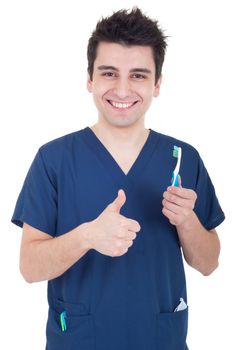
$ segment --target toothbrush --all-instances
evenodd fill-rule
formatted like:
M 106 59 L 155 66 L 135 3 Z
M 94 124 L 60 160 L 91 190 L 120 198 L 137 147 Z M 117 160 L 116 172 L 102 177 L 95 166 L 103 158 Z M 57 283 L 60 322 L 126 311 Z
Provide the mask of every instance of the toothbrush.
M 66 312 L 64 310 L 60 315 L 60 323 L 62 331 L 63 332 L 65 332 L 67 330 L 66 319 L 65 321 L 66 316 Z
M 178 187 L 179 185 L 178 177 L 180 168 L 181 157 L 182 155 L 182 151 L 181 147 L 174 146 L 173 149 L 173 157 L 177 158 L 177 163 L 172 175 L 172 186 Z

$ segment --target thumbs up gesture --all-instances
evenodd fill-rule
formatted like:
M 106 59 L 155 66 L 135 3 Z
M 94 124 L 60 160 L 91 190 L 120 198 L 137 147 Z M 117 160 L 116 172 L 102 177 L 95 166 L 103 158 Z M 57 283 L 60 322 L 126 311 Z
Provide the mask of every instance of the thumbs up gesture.
M 119 213 L 126 200 L 126 196 L 124 191 L 120 189 L 118 192 L 118 195 L 113 202 L 109 204 L 99 216 L 92 222 L 91 239 L 91 247 L 101 253 L 105 255 L 113 257 L 120 256 L 124 254 L 129 250 L 127 249 L 133 245 L 133 241 L 136 237 L 136 233 L 140 231 L 140 226 L 138 222 L 132 219 L 127 218 Z

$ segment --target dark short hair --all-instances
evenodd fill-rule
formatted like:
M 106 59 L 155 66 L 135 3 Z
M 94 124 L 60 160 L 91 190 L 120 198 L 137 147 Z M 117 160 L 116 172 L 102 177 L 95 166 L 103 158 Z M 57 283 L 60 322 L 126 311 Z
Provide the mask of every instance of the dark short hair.
M 152 48 L 156 71 L 155 82 L 157 82 L 160 77 L 164 60 L 165 52 L 167 44 L 166 39 L 167 37 L 160 28 L 157 20 L 153 20 L 144 15 L 139 8 L 135 7 L 131 11 L 127 10 L 120 10 L 114 13 L 109 17 L 103 18 L 97 23 L 96 27 L 91 36 L 88 43 L 87 53 L 88 65 L 88 71 L 91 81 L 93 76 L 94 62 L 97 55 L 97 49 L 100 42 L 118 43 L 123 45 L 130 46 L 134 45 L 149 46 Z

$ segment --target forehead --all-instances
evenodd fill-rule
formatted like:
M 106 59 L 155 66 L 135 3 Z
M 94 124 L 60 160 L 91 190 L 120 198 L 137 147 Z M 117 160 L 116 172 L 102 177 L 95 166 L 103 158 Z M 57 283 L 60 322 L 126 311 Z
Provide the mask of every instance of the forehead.
M 95 66 L 103 65 L 107 65 L 114 66 L 120 69 L 129 70 L 136 67 L 140 67 L 147 68 L 153 71 L 155 70 L 155 65 L 154 61 L 152 48 L 149 46 L 137 46 L 139 45 L 126 46 L 116 43 L 112 43 L 100 42 L 98 46 L 96 59 L 94 63 Z

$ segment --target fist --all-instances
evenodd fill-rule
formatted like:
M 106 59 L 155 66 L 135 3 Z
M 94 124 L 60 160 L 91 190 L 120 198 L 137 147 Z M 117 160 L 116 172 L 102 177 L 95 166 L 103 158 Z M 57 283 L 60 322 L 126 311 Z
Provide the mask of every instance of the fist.
M 184 188 L 181 185 L 181 179 L 179 176 L 179 183 L 180 183 L 179 187 L 169 186 L 163 194 L 163 199 L 162 203 L 163 207 L 162 211 L 165 216 L 169 219 L 170 223 L 176 226 L 182 225 L 188 220 L 192 213 L 195 206 L 195 203 L 197 198 L 197 194 L 193 190 Z
M 133 242 L 141 228 L 138 222 L 132 219 L 126 217 L 120 214 L 121 207 L 125 204 L 126 200 L 126 196 L 124 190 L 119 190 L 118 195 L 113 202 L 109 204 L 99 216 L 93 221 L 91 239 L 92 245 L 91 243 L 92 248 L 105 255 L 113 257 L 120 256 L 126 253 L 133 244 Z

